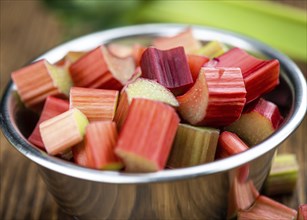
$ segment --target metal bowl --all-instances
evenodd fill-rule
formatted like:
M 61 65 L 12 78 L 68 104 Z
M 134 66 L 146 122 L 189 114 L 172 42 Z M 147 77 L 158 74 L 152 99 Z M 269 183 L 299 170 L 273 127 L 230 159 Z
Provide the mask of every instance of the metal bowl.
M 48 188 L 61 208 L 68 214 L 81 219 L 90 219 L 94 218 L 105 219 L 222 219 L 235 213 L 238 206 L 248 207 L 253 201 L 254 196 L 248 197 L 248 202 L 240 203 L 242 197 L 246 198 L 246 192 L 253 195 L 260 190 L 269 171 L 273 155 L 278 146 L 298 127 L 306 112 L 306 82 L 300 70 L 289 58 L 266 45 L 257 41 L 238 34 L 212 28 L 199 26 L 192 26 L 194 34 L 200 41 L 218 40 L 231 47 L 239 47 L 260 57 L 279 59 L 281 67 L 281 83 L 276 89 L 266 97 L 279 105 L 285 118 L 283 125 L 272 135 L 261 143 L 247 151 L 231 157 L 206 164 L 187 168 L 168 170 L 153 173 L 137 174 L 88 169 L 48 155 L 30 144 L 26 138 L 34 124 L 36 119 L 32 118 L 32 114 L 23 108 L 14 94 L 16 89 L 14 84 L 10 82 L 3 96 L 1 103 L 1 126 L 4 134 L 12 145 L 25 156 L 38 165 L 41 174 Z M 116 41 L 128 42 L 145 42 L 157 36 L 166 36 L 176 34 L 188 26 L 181 24 L 146 24 L 112 29 L 91 34 L 63 44 L 45 53 L 36 59 L 46 58 L 50 63 L 55 62 L 71 50 L 88 50 L 94 48 L 98 45 Z

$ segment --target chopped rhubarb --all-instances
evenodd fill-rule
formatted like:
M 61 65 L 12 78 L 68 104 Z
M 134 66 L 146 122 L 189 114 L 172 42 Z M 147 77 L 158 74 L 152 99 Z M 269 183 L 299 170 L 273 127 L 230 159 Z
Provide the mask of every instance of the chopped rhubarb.
M 227 51 L 227 49 L 225 45 L 218 41 L 212 41 L 210 42 L 209 42 L 202 47 L 196 52 L 197 54 L 205 56 L 210 58 L 211 59 L 221 55 Z
M 193 36 L 193 32 L 191 28 L 187 28 L 187 29 L 174 36 L 170 37 L 161 37 L 154 39 L 153 44 L 153 46 L 161 50 L 167 50 L 176 47 L 183 46 L 187 54 L 188 53 L 192 53 L 200 49 L 201 45 L 200 41 L 199 41 Z
M 301 204 L 298 209 L 298 211 L 297 220 L 307 220 L 307 204 Z
M 177 99 L 179 103 L 179 112 L 183 119 L 184 119 L 193 125 L 204 125 L 216 127 L 225 126 L 230 124 L 239 118 L 243 109 L 245 102 L 245 98 L 246 92 L 241 72 L 239 68 L 202 68 L 196 81 L 192 88 L 182 96 L 178 96 Z
M 87 159 L 87 154 L 85 148 L 85 144 L 84 140 L 79 143 L 75 145 L 71 148 L 73 156 L 74 162 L 79 165 L 81 166 L 88 167 L 93 167 L 92 163 L 91 162 L 93 161 L 89 161 L 88 157 Z
M 69 51 L 63 58 L 56 63 L 57 66 L 67 67 L 68 68 L 71 64 L 75 62 L 79 59 L 84 55 L 86 54 L 86 52 L 80 51 Z
M 143 53 L 147 48 L 139 44 L 135 44 L 133 47 L 133 50 L 132 55 L 135 61 L 136 66 L 140 66 L 140 64 L 141 58 Z
M 75 108 L 73 108 L 61 114 L 47 120 L 41 123 L 39 127 L 42 139 L 45 147 L 48 154 L 52 155 L 56 155 L 62 153 L 66 151 L 76 144 L 82 141 L 85 133 L 85 129 L 88 124 L 88 121 L 86 117 L 82 112 Z
M 68 95 L 70 87 L 72 86 L 72 82 L 70 77 L 68 73 L 65 68 L 61 68 L 50 64 L 45 60 L 40 60 L 12 73 L 11 77 L 17 88 L 18 93 L 25 106 L 31 108 L 35 108 L 37 105 L 42 104 L 49 95 L 57 95 L 61 94 Z
M 258 98 L 264 94 L 269 92 L 275 88 L 279 83 L 279 61 L 275 59 L 271 60 L 264 60 L 258 59 L 249 54 L 243 50 L 238 48 L 234 48 L 216 58 L 206 64 L 207 66 L 224 67 L 238 67 L 242 70 L 243 77 L 247 92 L 246 97 L 246 102 L 248 103 Z
M 90 88 L 72 87 L 70 91 L 70 108 L 75 108 L 79 109 L 83 113 L 84 113 L 90 122 L 94 121 L 107 120 L 113 120 L 115 113 L 117 102 L 119 92 L 117 90 L 113 90 L 95 89 Z
M 179 118 L 174 109 L 170 106 L 161 102 L 144 99 L 136 98 L 132 100 L 127 117 L 120 133 L 115 152 L 123 161 L 125 166 L 125 170 L 129 172 L 151 172 L 161 170 L 165 167 L 177 129 L 179 122 Z
M 129 105 L 133 98 L 144 98 L 163 102 L 175 107 L 179 106 L 178 102 L 172 93 L 167 89 L 155 81 L 147 79 L 142 78 L 138 78 L 133 82 L 129 83 L 121 92 L 120 99 L 114 120 L 117 124 L 119 131 L 126 117 L 128 111 Z
M 167 166 L 173 168 L 187 167 L 191 166 L 198 165 L 213 161 L 214 159 L 216 149 L 219 135 L 219 129 L 201 127 L 197 127 L 185 124 L 179 124 L 174 141 L 171 152 L 168 159 Z
M 183 47 L 179 47 L 167 50 L 162 51 L 152 47 L 145 49 L 141 59 L 141 64 L 142 76 L 145 78 L 153 79 L 165 87 L 169 89 L 176 95 L 182 94 L 192 86 L 193 80 L 189 67 L 187 59 Z
M 245 181 L 241 181 L 239 176 L 240 174 L 240 169 L 238 169 L 236 175 L 232 181 L 231 182 L 231 186 L 229 194 L 229 200 L 228 204 L 229 204 L 227 212 L 227 219 L 232 219 L 233 216 L 240 210 L 246 210 L 252 206 L 255 201 L 259 196 L 259 193 L 254 184 L 252 180 Z
M 269 136 L 282 124 L 283 118 L 280 113 L 278 107 L 273 103 L 264 99 L 260 98 L 246 106 L 240 118 L 224 129 L 235 133 L 246 142 L 249 146 L 253 146 L 259 143 Z
M 109 52 L 105 46 L 101 46 L 89 52 L 77 61 L 71 65 L 69 69 L 74 82 L 75 86 L 82 87 L 96 88 L 109 89 L 120 89 L 131 77 L 134 72 L 135 68 L 134 60 L 132 56 L 124 58 L 120 58 L 113 55 Z
M 35 145 L 40 148 L 45 149 L 40 133 L 39 129 L 39 125 L 44 121 L 62 113 L 68 110 L 69 110 L 69 102 L 66 100 L 50 96 L 48 96 L 46 100 L 42 111 L 39 119 L 32 133 L 28 138 L 29 142 Z
M 125 58 L 131 56 L 133 52 L 133 48 L 130 46 L 125 45 L 116 43 L 112 43 L 108 44 L 107 48 L 111 54 L 120 58 Z
M 225 131 L 220 134 L 218 142 L 217 154 L 217 158 L 224 158 L 247 150 L 250 148 L 234 133 L 226 131 Z
M 198 75 L 200 71 L 201 67 L 203 67 L 205 63 L 209 61 L 209 58 L 204 56 L 192 54 L 188 54 L 190 55 L 187 55 L 187 58 L 189 66 L 192 76 L 194 83 L 198 77 Z
M 238 220 L 242 220 L 261 219 L 274 219 L 285 220 L 296 219 L 297 212 L 294 210 L 286 206 L 267 197 L 263 196 L 259 196 L 256 201 L 255 203 L 250 209 L 246 210 L 242 210 L 238 212 Z
M 122 168 L 123 164 L 117 156 L 115 155 L 114 150 L 117 140 L 117 133 L 116 126 L 115 122 L 109 121 L 103 121 L 99 122 L 90 123 L 86 128 L 85 141 L 85 149 L 88 161 L 92 166 L 91 168 L 106 170 L 118 170 Z
M 292 193 L 296 185 L 296 184 L 298 177 L 298 170 L 299 168 L 297 160 L 295 154 L 277 154 L 274 158 L 272 164 L 269 176 L 268 176 L 264 185 L 264 188 L 265 194 L 269 196 L 281 194 Z

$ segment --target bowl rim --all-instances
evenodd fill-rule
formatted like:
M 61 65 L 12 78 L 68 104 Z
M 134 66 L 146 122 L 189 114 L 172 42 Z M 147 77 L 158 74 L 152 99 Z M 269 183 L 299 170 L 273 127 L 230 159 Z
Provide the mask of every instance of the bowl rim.
M 25 140 L 12 121 L 11 111 L 9 104 L 14 87 L 12 79 L 8 84 L 3 94 L 1 102 L 1 126 L 3 134 L 14 147 L 21 153 L 32 161 L 43 167 L 62 174 L 76 178 L 98 182 L 123 184 L 148 183 L 179 180 L 214 174 L 229 170 L 245 164 L 278 147 L 300 124 L 305 116 L 307 107 L 306 82 L 302 73 L 295 63 L 291 59 L 267 45 L 249 37 L 236 33 L 211 27 L 186 24 L 165 23 L 163 24 L 145 24 L 114 28 L 92 33 L 75 39 L 62 44 L 48 51 L 34 60 L 33 62 L 40 59 L 45 58 L 50 62 L 55 62 L 64 55 L 69 50 L 73 50 L 79 43 L 79 50 L 91 49 L 103 43 L 107 43 L 111 40 L 128 37 L 132 37 L 144 35 L 148 36 L 165 35 L 169 35 L 177 33 L 187 27 L 191 27 L 197 39 L 206 34 L 205 40 L 216 39 L 222 42 L 230 42 L 235 46 L 244 45 L 244 49 L 255 50 L 269 57 L 275 58 L 279 60 L 281 68 L 288 73 L 283 75 L 291 88 L 293 99 L 293 103 L 285 123 L 275 132 L 271 136 L 261 143 L 246 151 L 231 157 L 196 166 L 171 170 L 166 170 L 150 173 L 128 173 L 113 171 L 104 171 L 91 169 L 80 166 L 49 155 L 35 147 Z M 80 45 L 82 41 L 87 41 L 86 45 Z

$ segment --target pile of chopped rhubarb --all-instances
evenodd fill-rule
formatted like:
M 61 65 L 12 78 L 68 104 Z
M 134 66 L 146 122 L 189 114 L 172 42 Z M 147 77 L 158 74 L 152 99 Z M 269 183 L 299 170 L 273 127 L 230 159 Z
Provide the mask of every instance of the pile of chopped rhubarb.
M 219 41 L 203 42 L 196 39 L 190 27 L 173 36 L 167 37 L 157 37 L 148 45 L 142 45 L 137 42 L 127 45 L 116 43 L 101 45 L 89 51 L 70 51 L 56 63 L 52 64 L 43 59 L 22 68 L 12 73 L 12 78 L 17 88 L 18 93 L 25 107 L 39 113 L 40 117 L 34 130 L 28 138 L 29 142 L 50 154 L 89 168 L 107 170 L 116 170 L 130 172 L 149 172 L 193 166 L 203 164 L 241 152 L 259 143 L 269 136 L 281 125 L 283 118 L 277 105 L 262 98 L 279 84 L 279 63 L 277 59 L 267 60 L 259 59 L 239 48 L 229 48 Z

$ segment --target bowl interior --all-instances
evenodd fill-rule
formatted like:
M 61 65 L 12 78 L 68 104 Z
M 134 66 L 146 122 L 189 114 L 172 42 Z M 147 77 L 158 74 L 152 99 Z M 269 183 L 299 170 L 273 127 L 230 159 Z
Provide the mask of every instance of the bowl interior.
M 221 160 L 202 165 L 192 167 L 173 170 L 165 170 L 154 173 L 139 174 L 123 173 L 108 171 L 91 170 L 51 156 L 31 145 L 26 139 L 30 134 L 38 119 L 38 115 L 24 108 L 17 96 L 14 84 L 10 83 L 3 97 L 1 104 L 1 121 L 4 133 L 13 146 L 22 153 L 38 164 L 60 173 L 80 178 L 89 179 L 97 181 L 125 183 L 157 181 L 188 178 L 192 176 L 205 175 L 213 173 L 220 172 L 242 165 L 262 155 L 276 147 L 292 133 L 304 117 L 306 110 L 306 83 L 302 74 L 295 64 L 288 58 L 266 45 L 252 39 L 232 33 L 216 29 L 196 26 L 192 26 L 195 37 L 204 42 L 215 40 L 221 41 L 229 47 L 239 47 L 260 58 L 269 59 L 279 59 L 281 67 L 281 74 L 280 83 L 276 89 L 264 97 L 277 104 L 282 114 L 285 118 L 283 125 L 270 137 L 258 145 L 243 153 Z M 118 42 L 126 44 L 137 43 L 148 44 L 155 36 L 168 36 L 173 35 L 183 30 L 188 25 L 168 24 L 154 24 L 150 25 L 142 25 L 120 28 L 94 33 L 71 41 L 63 44 L 49 51 L 36 59 L 44 58 L 53 63 L 60 59 L 69 51 L 86 51 L 94 48 L 102 44 L 106 44 L 112 42 Z

